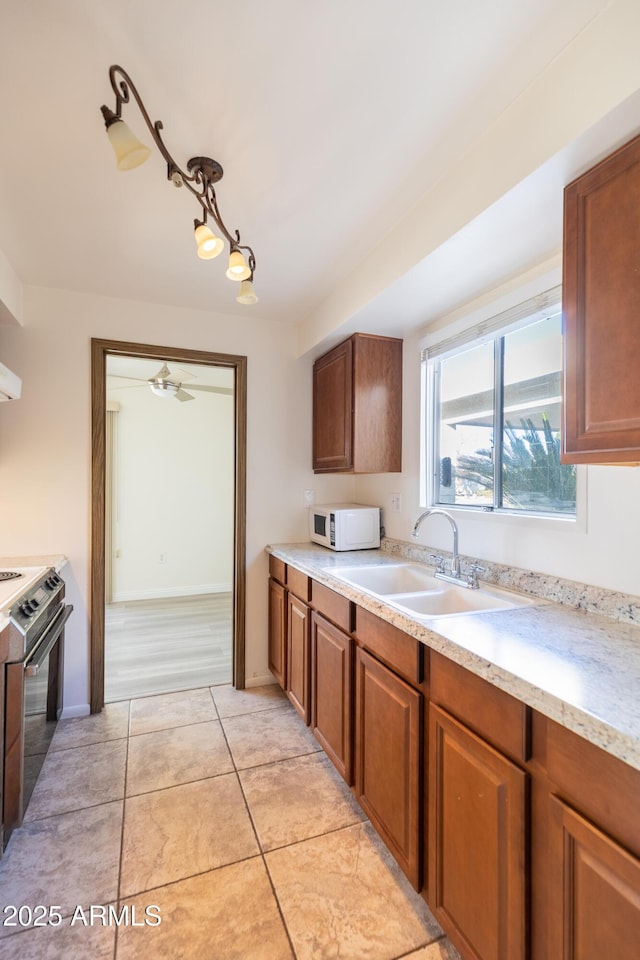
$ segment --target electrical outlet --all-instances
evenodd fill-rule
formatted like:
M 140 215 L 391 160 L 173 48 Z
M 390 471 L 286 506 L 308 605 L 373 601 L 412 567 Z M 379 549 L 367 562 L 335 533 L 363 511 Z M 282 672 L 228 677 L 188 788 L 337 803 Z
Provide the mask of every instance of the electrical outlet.
M 390 498 L 391 506 L 391 512 L 401 512 L 402 498 L 400 493 L 392 493 Z
M 308 489 L 303 491 L 303 504 L 306 508 L 315 504 L 315 489 Z
M 159 563 L 162 564 L 166 563 L 166 554 L 164 553 L 160 553 L 159 556 Z

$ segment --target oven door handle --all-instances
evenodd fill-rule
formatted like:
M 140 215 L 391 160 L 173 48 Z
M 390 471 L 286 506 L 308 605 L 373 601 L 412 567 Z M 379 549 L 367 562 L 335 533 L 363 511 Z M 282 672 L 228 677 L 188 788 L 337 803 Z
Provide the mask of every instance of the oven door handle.
M 64 606 L 60 612 L 53 620 L 47 629 L 43 638 L 36 644 L 34 648 L 25 659 L 24 664 L 24 671 L 26 676 L 31 677 L 36 676 L 60 636 L 69 617 L 73 609 L 73 605 L 69 604 Z

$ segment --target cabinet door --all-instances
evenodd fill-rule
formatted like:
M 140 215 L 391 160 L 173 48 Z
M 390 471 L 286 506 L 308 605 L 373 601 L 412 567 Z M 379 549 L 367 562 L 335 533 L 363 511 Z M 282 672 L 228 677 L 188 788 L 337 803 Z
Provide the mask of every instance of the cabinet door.
M 549 899 L 549 947 L 547 956 L 556 960 L 601 960 L 605 957 L 617 960 L 636 960 L 640 953 L 640 861 L 559 800 L 551 797 L 549 850 L 550 864 L 546 880 Z
M 286 652 L 287 648 L 286 619 L 286 592 L 284 587 L 274 579 L 269 578 L 269 592 L 268 657 L 268 666 L 282 689 L 286 689 Z
M 420 827 L 419 810 L 420 796 L 422 695 L 359 647 L 356 652 L 355 784 L 356 794 L 364 811 L 411 882 L 418 890 L 420 878 Z
M 310 661 L 309 638 L 309 607 L 289 592 L 288 596 L 287 625 L 287 642 L 286 693 L 297 711 L 308 725 L 310 721 L 310 674 L 309 669 Z
M 526 954 L 525 853 L 526 774 L 438 707 L 430 706 L 429 780 L 429 872 L 428 901 L 435 915 L 464 956 L 478 960 L 523 960 Z
M 352 439 L 353 349 L 351 340 L 347 340 L 316 361 L 313 368 L 313 471 L 318 472 L 333 472 L 350 471 L 353 467 Z
M 640 299 L 640 272 L 638 268 L 638 239 L 640 235 L 640 136 L 627 144 L 565 188 L 564 227 L 563 288 L 565 393 L 564 398 L 563 462 L 626 462 L 640 460 L 640 380 L 637 369 L 637 358 L 640 352 L 640 327 L 638 323 L 638 303 Z
M 347 783 L 352 783 L 352 725 L 351 721 L 352 705 L 352 640 L 348 635 L 314 612 L 311 621 L 312 694 L 311 698 L 312 731 Z

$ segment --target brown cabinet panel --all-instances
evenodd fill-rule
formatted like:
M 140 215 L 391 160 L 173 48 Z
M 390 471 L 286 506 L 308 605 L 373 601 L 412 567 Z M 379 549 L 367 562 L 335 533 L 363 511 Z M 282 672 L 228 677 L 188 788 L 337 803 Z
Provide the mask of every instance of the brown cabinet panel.
M 24 716 L 24 667 L 22 663 L 9 663 L 5 668 L 5 719 L 3 822 L 4 833 L 7 833 L 20 825 L 22 817 L 23 797 Z
M 637 305 L 640 300 L 640 271 L 638 267 L 638 239 L 640 235 L 640 136 L 624 146 L 566 187 L 564 206 L 563 309 L 565 327 L 564 346 L 564 401 L 563 462 L 626 462 L 640 460 L 640 379 L 635 361 L 640 353 L 640 330 Z
M 313 468 L 315 472 L 339 472 L 350 471 L 353 466 L 352 449 L 353 353 L 352 340 L 347 340 L 316 361 L 313 368 Z
M 529 736 L 529 710 L 523 703 L 440 654 L 431 652 L 430 695 L 431 701 L 439 704 L 502 751 L 522 762 L 528 761 L 530 755 Z
M 428 901 L 437 918 L 466 958 L 477 960 L 524 960 L 526 953 L 525 845 L 526 831 L 526 774 L 438 707 L 430 705 L 429 782 L 429 868 Z
M 637 960 L 640 949 L 640 862 L 566 805 L 552 796 L 550 816 L 550 842 L 551 860 L 546 880 L 549 900 L 549 940 L 547 957 L 557 960 L 601 960 L 605 957 L 617 960 Z
M 278 558 L 270 554 L 269 559 L 269 576 L 286 586 L 286 564 Z
M 361 607 L 355 606 L 355 627 L 354 634 L 359 643 L 411 683 L 417 685 L 422 682 L 424 656 L 427 651 L 419 641 Z
M 281 584 L 270 577 L 269 582 L 268 609 L 269 614 L 268 631 L 268 664 L 270 670 L 282 688 L 286 690 L 287 618 L 286 590 Z
M 312 711 L 311 724 L 314 735 L 348 784 L 352 784 L 352 679 L 353 675 L 352 638 L 313 611 L 311 619 L 311 658 L 312 692 L 311 697 Z
M 312 581 L 311 596 L 311 603 L 319 612 L 346 632 L 351 632 L 351 604 L 349 600 L 327 587 L 315 581 Z
M 422 713 L 422 696 L 365 651 L 356 649 L 355 778 L 356 795 L 364 811 L 411 882 L 418 890 L 420 883 L 420 790 L 422 751 L 421 735 Z
M 376 473 L 401 471 L 402 401 L 402 340 L 366 334 L 355 334 L 314 362 L 313 372 L 313 468 L 316 473 L 333 472 Z
M 551 720 L 547 720 L 546 764 L 549 777 L 555 783 L 555 792 L 561 795 L 640 858 L 640 772 L 598 747 Z
M 287 653 L 286 692 L 295 709 L 308 725 L 310 721 L 310 612 L 308 606 L 290 593 L 288 597 L 287 621 Z
M 287 585 L 290 592 L 306 603 L 310 600 L 310 578 L 305 574 L 294 567 L 288 565 L 287 572 Z

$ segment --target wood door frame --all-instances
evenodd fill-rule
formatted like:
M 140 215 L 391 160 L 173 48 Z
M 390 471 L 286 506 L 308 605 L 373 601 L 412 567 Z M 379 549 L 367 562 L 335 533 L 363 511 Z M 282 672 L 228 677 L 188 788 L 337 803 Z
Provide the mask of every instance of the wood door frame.
M 91 338 L 92 401 L 92 466 L 90 580 L 90 699 L 91 713 L 99 713 L 104 705 L 105 625 L 105 461 L 106 359 L 108 355 L 120 355 L 171 362 L 187 362 L 233 368 L 235 375 L 234 400 L 235 473 L 234 494 L 233 662 L 233 684 L 236 689 L 245 689 L 246 535 L 246 429 L 247 357 L 183 348 L 169 347 Z

